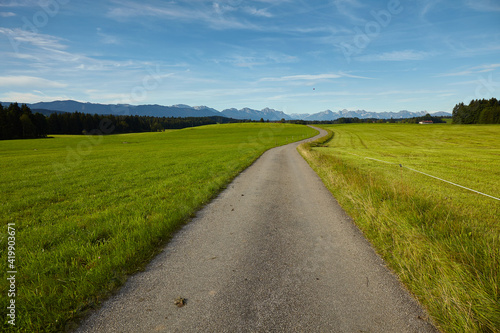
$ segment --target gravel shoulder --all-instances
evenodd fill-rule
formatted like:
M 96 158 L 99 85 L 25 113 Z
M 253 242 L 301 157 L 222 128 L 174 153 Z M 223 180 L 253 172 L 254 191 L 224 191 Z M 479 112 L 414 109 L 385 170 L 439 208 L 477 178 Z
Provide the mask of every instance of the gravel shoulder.
M 427 320 L 427 314 L 401 285 L 325 187 L 319 178 L 298 153 L 296 148 L 299 142 L 268 150 L 250 167 L 243 172 L 215 199 L 197 214 L 195 218 L 183 228 L 145 270 L 131 277 L 120 291 L 84 321 L 76 332 L 396 332 L 438 332 Z M 184 307 L 178 307 L 173 303 L 178 296 L 187 299 Z

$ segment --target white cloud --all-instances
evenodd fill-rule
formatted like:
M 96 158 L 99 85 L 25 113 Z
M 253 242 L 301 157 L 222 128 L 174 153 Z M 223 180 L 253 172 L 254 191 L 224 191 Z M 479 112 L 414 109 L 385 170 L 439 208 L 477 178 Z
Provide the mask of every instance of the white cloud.
M 222 5 L 216 2 L 214 2 L 212 7 L 216 14 L 221 15 L 222 15 L 228 12 L 236 11 L 238 9 L 234 7 L 229 5 Z
M 108 34 L 104 33 L 99 30 L 98 30 L 97 34 L 100 38 L 100 39 L 103 44 L 114 45 L 120 45 L 121 43 L 121 42 L 118 37 Z
M 0 3 L 0 7 L 23 7 L 34 6 L 38 6 L 39 1 L 35 0 L 4 0 Z
M 366 96 L 366 92 L 358 92 L 360 93 L 349 91 L 324 91 L 312 90 L 305 93 L 291 93 L 272 96 L 266 99 L 271 101 L 278 100 L 283 100 L 287 101 L 299 98 L 305 97 L 309 98 L 313 97 L 316 98 L 320 96 L 323 97 L 336 97 L 357 96 L 356 99 L 360 96 Z
M 475 68 L 489 70 L 493 70 L 497 68 L 500 68 L 500 63 L 496 64 L 491 64 L 483 65 L 475 67 Z
M 324 74 L 316 74 L 310 75 L 312 74 L 296 75 L 279 77 L 271 78 L 263 78 L 258 81 L 272 81 L 270 82 L 278 81 L 276 82 L 283 81 L 312 81 L 319 80 L 336 79 L 344 77 L 355 78 L 365 79 L 369 79 L 368 77 L 356 76 L 344 73 L 335 74 L 331 73 Z
M 116 61 L 96 59 L 83 54 L 68 52 L 64 50 L 68 47 L 62 43 L 64 39 L 54 36 L 36 33 L 19 29 L 0 28 L 0 34 L 7 35 L 15 52 L 5 52 L 3 53 L 8 59 L 17 61 L 24 64 L 24 72 L 30 71 L 51 71 L 55 70 L 58 72 L 93 71 L 103 72 L 116 70 L 117 68 L 136 70 L 142 70 L 152 63 L 129 60 Z M 119 43 L 119 40 L 107 35 L 103 34 L 104 42 L 112 44 Z
M 63 39 L 55 36 L 37 33 L 17 28 L 13 29 L 5 28 L 0 28 L 0 34 L 3 34 L 7 36 L 11 42 L 13 48 L 17 50 L 19 46 L 24 43 L 32 45 L 47 50 L 61 50 L 67 47 L 60 43 Z
M 108 12 L 108 16 L 117 20 L 132 19 L 145 16 L 151 17 L 164 18 L 193 22 L 203 22 L 211 27 L 215 29 L 233 29 L 256 30 L 265 30 L 265 27 L 258 26 L 240 19 L 233 18 L 225 15 L 224 14 L 233 10 L 232 6 L 222 6 L 218 3 L 214 3 L 210 6 L 204 6 L 198 2 L 196 6 L 179 5 L 177 2 L 169 2 L 162 5 L 146 5 L 139 3 L 128 1 L 121 1 L 113 0 L 116 6 Z
M 357 0 L 333 0 L 333 3 L 336 8 L 336 11 L 340 14 L 346 17 L 347 17 L 354 22 L 359 23 L 363 23 L 366 21 L 365 20 L 355 14 L 354 13 L 355 9 L 363 7 L 363 5 Z
M 498 1 L 492 0 L 465 0 L 465 4 L 470 8 L 474 10 L 479 11 L 489 12 L 496 11 L 494 12 L 500 11 L 500 5 Z
M 427 14 L 427 13 L 431 12 L 434 8 L 441 8 L 442 6 L 440 3 L 443 1 L 441 0 L 424 0 L 424 2 L 422 4 L 422 8 L 420 14 L 420 16 L 423 20 Z
M 0 17 L 11 17 L 16 16 L 16 14 L 12 12 L 0 12 Z
M 237 47 L 238 51 L 223 58 L 211 60 L 216 63 L 228 63 L 233 65 L 237 67 L 246 67 L 251 68 L 255 66 L 263 66 L 272 64 L 293 63 L 298 61 L 297 57 L 285 54 L 270 51 L 268 52 L 263 51 L 259 52 L 248 49 L 238 48 Z
M 49 96 L 39 91 L 35 91 L 31 92 L 7 92 L 0 96 L 0 100 L 4 101 L 13 102 L 26 103 L 49 102 L 57 100 L 62 100 L 75 99 L 69 97 L 65 95 L 53 95 Z
M 115 4 L 119 6 L 111 9 L 108 14 L 110 16 L 116 18 L 126 18 L 142 16 L 167 17 L 180 19 L 197 18 L 192 16 L 192 11 L 175 5 L 175 3 L 168 3 L 163 6 L 155 6 L 129 1 L 121 1 L 123 2 L 114 1 Z
M 441 74 L 434 76 L 437 77 L 446 77 L 461 76 L 470 75 L 479 73 L 480 72 L 469 70 L 465 70 L 463 71 L 456 72 Z
M 89 89 L 85 91 L 85 95 L 87 96 L 87 100 L 98 101 L 105 103 L 118 104 L 133 104 L 134 100 L 129 94 L 123 93 L 102 92 L 101 90 Z
M 484 65 L 472 67 L 468 69 L 462 70 L 455 72 L 438 74 L 434 77 L 446 77 L 461 76 L 474 75 L 482 73 L 490 72 L 496 70 L 496 68 L 500 68 L 500 64 L 486 64 L 488 65 Z
M 254 7 L 244 7 L 244 11 L 249 14 L 257 16 L 265 17 L 270 18 L 274 16 L 266 10 L 268 9 L 257 9 Z
M 20 87 L 32 89 L 39 88 L 63 88 L 67 87 L 67 84 L 62 83 L 41 78 L 37 77 L 29 76 L 0 76 L 0 87 Z
M 447 94 L 452 92 L 449 90 L 435 90 L 421 89 L 419 90 L 390 90 L 377 93 L 374 93 L 375 96 L 399 95 L 401 96 L 410 95 L 423 95 L 428 94 L 432 95 L 439 94 Z
M 355 57 L 356 60 L 369 62 L 380 61 L 408 61 L 423 60 L 432 57 L 433 53 L 421 51 L 407 50 L 399 51 L 387 52 L 379 54 L 372 54 L 360 56 Z

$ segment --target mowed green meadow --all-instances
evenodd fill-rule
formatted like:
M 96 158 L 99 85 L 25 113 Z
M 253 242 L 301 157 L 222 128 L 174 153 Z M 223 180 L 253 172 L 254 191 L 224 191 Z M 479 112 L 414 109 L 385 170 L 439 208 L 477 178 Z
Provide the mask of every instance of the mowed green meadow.
M 344 208 L 403 282 L 428 310 L 435 322 L 445 332 L 500 332 L 500 201 L 481 195 L 422 174 L 418 171 L 500 198 L 500 125 L 453 125 L 447 124 L 421 125 L 399 124 L 347 124 L 343 125 L 324 126 L 334 135 L 329 139 L 315 144 L 300 145 L 300 151 Z
M 9 288 L 7 278 L 7 225 L 11 222 L 15 229 L 16 309 L 15 327 L 7 323 L 7 316 L 2 317 L 2 331 L 31 332 L 54 332 L 71 328 L 80 317 L 124 283 L 126 276 L 143 268 L 170 238 L 175 231 L 215 196 L 236 176 L 269 148 L 313 136 L 318 132 L 302 125 L 249 123 L 205 126 L 165 132 L 98 136 L 57 136 L 47 139 L 0 141 L 0 219 L 2 226 L 0 254 L 4 269 L 1 283 L 1 306 L 4 313 L 10 299 L 6 292 Z

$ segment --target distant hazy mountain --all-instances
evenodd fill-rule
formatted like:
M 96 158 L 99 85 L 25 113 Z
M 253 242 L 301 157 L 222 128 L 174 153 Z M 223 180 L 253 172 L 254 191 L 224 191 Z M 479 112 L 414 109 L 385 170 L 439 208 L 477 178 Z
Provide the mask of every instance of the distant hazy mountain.
M 308 120 L 328 121 L 335 120 L 339 118 L 354 118 L 356 117 L 362 119 L 368 118 L 381 119 L 391 119 L 389 118 L 398 119 L 411 118 L 416 117 L 423 116 L 428 113 L 425 111 L 416 112 L 412 112 L 404 110 L 397 112 L 371 112 L 363 110 L 351 111 L 345 109 L 340 111 L 336 112 L 329 110 L 309 115 L 301 119 Z M 430 115 L 439 116 L 451 116 L 451 113 L 443 112 L 437 112 Z
M 439 112 L 431 113 L 432 116 L 441 117 L 448 117 L 452 116 L 452 113 L 447 112 L 443 112 L 441 111 Z
M 84 113 L 96 114 L 133 115 L 144 116 L 167 117 L 193 117 L 216 116 L 221 115 L 218 111 L 204 106 L 196 107 L 191 107 L 187 105 L 162 106 L 160 105 L 138 105 L 138 106 L 123 104 L 107 104 L 83 103 L 69 100 L 67 101 L 43 102 L 27 105 L 33 109 L 45 109 L 59 111 L 74 112 L 76 111 Z
M 94 114 L 102 114 L 151 116 L 160 117 L 191 117 L 222 116 L 230 118 L 239 119 L 259 120 L 261 119 L 273 121 L 300 119 L 314 121 L 329 121 L 344 117 L 347 118 L 354 118 L 397 119 L 417 117 L 425 115 L 427 112 L 423 111 L 419 112 L 412 112 L 404 110 L 397 112 L 371 112 L 363 110 L 351 111 L 345 109 L 335 112 L 328 110 L 313 114 L 296 114 L 288 115 L 281 111 L 268 108 L 260 110 L 245 108 L 239 110 L 234 108 L 228 109 L 221 111 L 205 106 L 192 106 L 181 104 L 169 106 L 156 105 L 144 105 L 110 104 L 85 103 L 69 100 L 64 101 L 42 102 L 27 105 L 33 110 L 44 110 L 44 115 L 54 111 L 63 112 L 78 112 Z M 433 114 L 436 116 L 451 116 L 451 114 L 446 112 L 438 112 Z M 11 103 L 2 102 L 2 105 L 7 106 Z
M 244 108 L 240 110 L 233 108 L 230 109 L 226 109 L 221 112 L 223 116 L 236 119 L 243 119 L 260 120 L 261 118 L 265 120 L 275 121 L 283 119 L 288 120 L 293 119 L 288 115 L 281 111 L 277 111 L 273 109 L 266 108 L 260 111 L 248 108 Z
M 299 114 L 297 113 L 292 113 L 294 114 L 290 114 L 290 117 L 295 120 L 301 120 L 306 119 L 309 115 L 310 117 L 310 114 L 304 113 Z

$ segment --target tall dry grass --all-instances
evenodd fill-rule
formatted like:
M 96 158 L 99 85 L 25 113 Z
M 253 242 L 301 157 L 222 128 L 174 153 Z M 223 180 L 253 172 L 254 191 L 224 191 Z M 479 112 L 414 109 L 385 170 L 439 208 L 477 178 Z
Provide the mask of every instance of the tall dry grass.
M 351 160 L 317 149 L 334 138 L 330 130 L 328 136 L 313 143 L 301 145 L 298 150 L 318 174 L 332 193 L 404 284 L 428 310 L 435 323 L 445 332 L 500 332 L 499 274 L 500 248 L 498 223 L 483 221 L 468 213 L 467 209 L 446 199 L 436 200 L 436 193 L 424 193 L 418 189 L 418 180 L 398 179 L 388 179 L 375 171 L 362 167 Z M 492 209 L 499 213 L 498 203 L 492 203 Z

